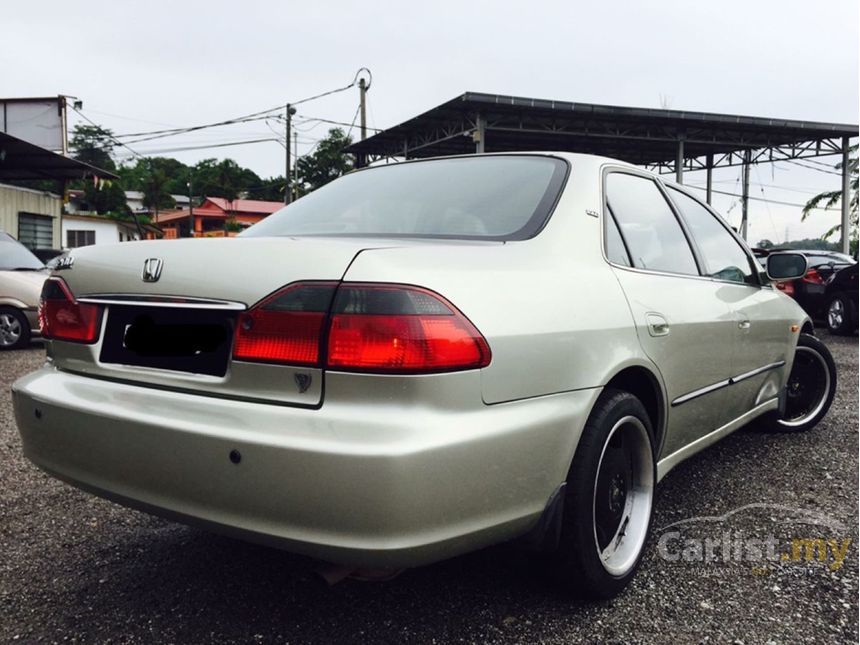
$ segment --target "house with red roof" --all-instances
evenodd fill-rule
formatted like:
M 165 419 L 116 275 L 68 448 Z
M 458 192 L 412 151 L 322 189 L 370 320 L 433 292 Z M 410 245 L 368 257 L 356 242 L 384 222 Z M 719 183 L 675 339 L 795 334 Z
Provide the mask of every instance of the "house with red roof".
M 245 229 L 285 206 L 281 202 L 241 199 L 229 200 L 218 197 L 205 197 L 201 204 L 192 208 L 159 212 L 156 223 L 165 232 L 165 238 L 188 237 L 221 237 L 236 233 L 236 229 Z

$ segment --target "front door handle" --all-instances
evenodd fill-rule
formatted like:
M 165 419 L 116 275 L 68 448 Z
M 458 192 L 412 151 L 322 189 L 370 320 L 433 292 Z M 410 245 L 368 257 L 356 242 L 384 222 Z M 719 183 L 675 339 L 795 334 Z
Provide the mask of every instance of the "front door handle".
M 667 320 L 661 314 L 653 313 L 646 313 L 646 320 L 648 327 L 649 334 L 654 337 L 667 336 L 670 330 L 670 326 Z
M 751 323 L 749 319 L 743 319 L 745 320 L 740 320 L 738 323 L 738 328 L 741 330 L 747 330 L 751 327 Z

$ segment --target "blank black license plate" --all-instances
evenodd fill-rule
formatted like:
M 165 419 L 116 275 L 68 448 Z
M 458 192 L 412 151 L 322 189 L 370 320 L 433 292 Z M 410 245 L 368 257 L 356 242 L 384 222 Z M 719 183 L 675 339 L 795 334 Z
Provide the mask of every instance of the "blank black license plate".
M 107 324 L 100 357 L 101 363 L 113 363 L 219 376 L 226 374 L 231 348 L 236 313 L 216 310 L 127 306 L 112 305 L 109 310 Z

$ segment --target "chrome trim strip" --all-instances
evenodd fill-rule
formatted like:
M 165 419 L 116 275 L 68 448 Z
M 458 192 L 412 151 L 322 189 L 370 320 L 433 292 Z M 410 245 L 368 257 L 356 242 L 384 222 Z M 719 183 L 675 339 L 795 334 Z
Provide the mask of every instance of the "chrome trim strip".
M 671 406 L 674 407 L 704 395 L 713 392 L 729 385 L 732 383 L 732 379 L 726 379 L 726 380 L 715 383 L 693 391 L 678 397 L 671 402 Z
M 678 397 L 671 402 L 671 407 L 677 406 L 704 395 L 753 377 L 768 371 L 782 367 L 786 364 L 785 360 L 774 362 L 719 382 L 698 389 Z
M 737 376 L 732 377 L 730 380 L 732 384 L 748 379 L 770 370 L 782 367 L 786 364 L 787 361 L 781 360 L 755 369 Z
M 138 294 L 87 294 L 76 299 L 80 302 L 95 304 L 181 308 L 196 309 L 216 309 L 242 311 L 248 309 L 245 304 L 239 302 L 188 297 Z

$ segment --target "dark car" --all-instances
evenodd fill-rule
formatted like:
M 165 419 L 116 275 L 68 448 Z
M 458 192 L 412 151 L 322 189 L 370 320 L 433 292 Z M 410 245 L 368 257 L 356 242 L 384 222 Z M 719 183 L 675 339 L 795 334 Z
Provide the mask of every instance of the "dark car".
M 856 265 L 856 261 L 850 256 L 840 252 L 823 250 L 769 249 L 761 249 L 757 248 L 753 250 L 759 262 L 763 264 L 767 256 L 772 252 L 786 250 L 801 253 L 807 258 L 808 270 L 803 277 L 795 280 L 775 283 L 775 287 L 795 299 L 814 320 L 826 322 L 828 310 L 833 293 L 828 290 L 828 285 L 835 275 L 845 269 Z M 857 289 L 855 280 L 854 293 Z
M 837 271 L 828 279 L 825 290 L 825 300 L 826 304 L 824 308 L 825 321 L 829 330 L 836 334 L 848 334 L 858 329 L 858 265 L 854 264 Z

